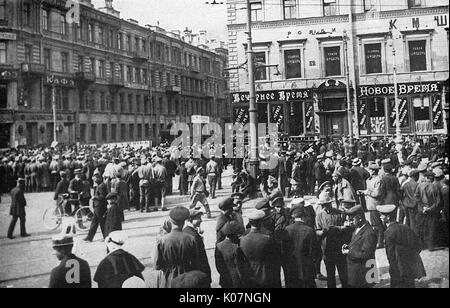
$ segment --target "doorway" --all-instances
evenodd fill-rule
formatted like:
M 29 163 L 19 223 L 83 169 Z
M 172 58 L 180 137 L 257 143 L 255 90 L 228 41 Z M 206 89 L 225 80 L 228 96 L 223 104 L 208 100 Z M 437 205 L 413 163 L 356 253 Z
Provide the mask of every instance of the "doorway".
M 10 134 L 11 124 L 0 124 L 0 148 L 9 148 L 10 146 Z
M 334 138 L 343 138 L 341 137 L 348 134 L 348 129 L 347 118 L 345 113 L 335 113 L 333 114 L 328 114 L 324 115 L 324 131 L 326 135 L 326 136 L 330 136 Z

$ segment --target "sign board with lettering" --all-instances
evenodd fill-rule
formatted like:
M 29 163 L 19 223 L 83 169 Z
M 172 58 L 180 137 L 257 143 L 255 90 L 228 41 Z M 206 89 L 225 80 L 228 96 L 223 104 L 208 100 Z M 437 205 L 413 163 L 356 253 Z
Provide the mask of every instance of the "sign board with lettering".
M 17 37 L 16 33 L 2 32 L 0 32 L 0 40 L 16 40 L 17 38 Z
M 399 83 L 397 86 L 398 91 L 398 95 L 421 94 L 440 93 L 442 88 L 441 82 L 417 82 L 415 83 Z M 358 91 L 359 97 L 382 96 L 390 96 L 395 94 L 395 88 L 393 84 L 386 84 L 382 85 L 377 85 L 359 86 Z
M 191 122 L 195 124 L 206 124 L 210 123 L 210 118 L 207 116 L 196 115 L 192 115 L 191 118 Z
M 278 129 L 279 132 L 284 131 L 284 106 L 281 104 L 277 104 L 275 105 L 271 105 L 270 108 L 270 117 L 271 123 L 273 123 L 277 125 Z
M 288 102 L 289 101 L 296 101 L 301 100 L 308 99 L 312 98 L 312 91 L 309 89 L 294 89 L 292 90 L 280 90 L 264 91 L 260 91 L 256 93 L 256 102 L 259 103 L 273 102 L 280 101 L 280 102 L 284 101 Z M 249 103 L 249 93 L 247 92 L 232 93 L 233 100 L 232 101 L 233 104 L 242 103 Z
M 238 124 L 245 125 L 249 122 L 249 111 L 248 107 L 235 107 L 233 110 L 233 118 L 234 124 Z
M 44 80 L 44 83 L 48 85 L 62 86 L 67 87 L 75 87 L 76 84 L 74 79 L 72 78 L 54 75 L 47 75 Z

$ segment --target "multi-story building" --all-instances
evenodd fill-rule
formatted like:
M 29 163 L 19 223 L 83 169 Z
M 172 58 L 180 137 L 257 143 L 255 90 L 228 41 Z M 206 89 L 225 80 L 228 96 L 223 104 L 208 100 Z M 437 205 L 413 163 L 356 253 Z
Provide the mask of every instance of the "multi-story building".
M 448 1 L 437 0 L 250 0 L 257 97 L 258 117 L 260 122 L 279 123 L 279 130 L 292 136 L 312 137 L 319 136 L 341 137 L 349 133 L 351 125 L 356 136 L 383 136 L 395 134 L 394 65 L 397 73 L 400 123 L 402 133 L 419 135 L 447 134 L 448 118 L 449 38 L 448 34 L 449 10 Z M 245 64 L 247 43 L 247 11 L 245 1 L 229 0 L 227 4 L 230 66 L 235 67 Z M 230 88 L 235 121 L 242 122 L 248 121 L 248 75 L 246 70 L 238 69 L 230 72 Z
M 66 0 L 0 0 L 0 148 L 22 145 L 49 145 L 54 139 L 54 130 L 59 143 L 100 143 L 151 140 L 156 143 L 169 136 L 171 126 L 175 121 L 190 122 L 192 115 L 209 116 L 210 121 L 220 121 L 228 111 L 227 83 L 222 71 L 227 65 L 227 51 L 221 47 L 215 50 L 195 46 L 178 33 L 166 31 L 158 27 L 140 26 L 137 21 L 120 19 L 120 13 L 113 8 L 112 1 L 105 1 L 106 7 L 95 9 L 90 0 L 79 0 L 80 10 L 70 8 Z

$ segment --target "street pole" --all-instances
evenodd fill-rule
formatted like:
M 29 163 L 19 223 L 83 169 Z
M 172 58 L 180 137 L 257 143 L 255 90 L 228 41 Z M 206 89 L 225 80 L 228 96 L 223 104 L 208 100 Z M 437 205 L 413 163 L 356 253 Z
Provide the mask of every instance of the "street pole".
M 249 114 L 250 136 L 250 147 L 249 164 L 250 162 L 249 171 L 250 175 L 255 179 L 256 179 L 258 175 L 259 163 L 258 142 L 257 131 L 258 121 L 257 116 L 256 97 L 256 93 L 254 75 L 254 70 L 253 53 L 252 40 L 251 9 L 250 0 L 247 0 L 247 33 L 248 37 L 247 39 L 248 43 L 247 50 L 248 67 L 249 83 Z
M 348 125 L 350 140 L 350 144 L 353 144 L 353 123 L 352 119 L 351 102 L 350 82 L 349 63 L 348 50 L 348 46 L 347 39 L 348 39 L 346 31 L 344 30 L 343 34 L 344 52 L 344 62 L 346 78 L 346 85 L 347 107 L 347 111 Z
M 57 131 L 57 124 L 56 107 L 56 91 L 55 87 L 52 87 L 52 100 L 53 118 L 53 132 L 54 136 L 53 140 L 56 144 L 57 140 L 57 135 L 56 137 Z
M 392 31 L 391 32 L 391 43 L 393 58 L 393 68 L 394 90 L 395 110 L 396 118 L 395 116 L 396 134 L 395 142 L 396 144 L 396 150 L 398 151 L 397 155 L 399 159 L 400 163 L 404 162 L 403 161 L 402 152 L 401 153 L 402 147 L 402 142 L 403 142 L 401 134 L 400 121 L 399 109 L 398 86 L 397 78 L 396 55 L 396 51 L 394 43 L 394 39 Z

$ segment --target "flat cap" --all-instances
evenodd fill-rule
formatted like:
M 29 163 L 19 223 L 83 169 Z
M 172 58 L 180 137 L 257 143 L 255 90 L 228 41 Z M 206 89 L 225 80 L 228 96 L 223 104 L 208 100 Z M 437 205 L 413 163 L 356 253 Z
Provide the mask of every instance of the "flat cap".
M 264 211 L 257 209 L 255 209 L 248 214 L 248 219 L 251 221 L 257 221 L 263 219 L 266 215 Z
M 194 209 L 190 209 L 189 211 L 190 213 L 189 218 L 191 218 L 191 219 L 196 217 L 201 216 L 204 214 L 202 211 Z
M 226 211 L 234 207 L 234 199 L 232 198 L 227 198 L 220 202 L 218 206 L 220 210 L 225 211 Z
M 303 206 L 297 206 L 292 209 L 291 210 L 291 216 L 295 218 L 300 218 L 305 216 L 305 207 Z
M 64 234 L 59 234 L 52 237 L 52 247 L 59 247 L 70 246 L 74 244 L 73 239 L 74 238 L 70 235 Z
M 255 209 L 257 210 L 261 210 L 270 208 L 270 200 L 267 198 L 265 198 L 261 200 L 255 205 Z
M 389 158 L 385 159 L 380 162 L 383 164 L 390 164 L 391 163 L 391 159 Z
M 243 225 L 236 221 L 237 220 L 233 220 L 226 223 L 221 230 L 224 235 L 229 237 L 243 234 L 245 231 Z
M 186 219 L 190 217 L 190 211 L 185 207 L 181 206 L 177 206 L 170 211 L 169 216 L 171 219 L 177 223 L 181 223 L 185 221 Z
M 377 211 L 384 214 L 389 214 L 393 212 L 396 208 L 396 205 L 392 204 L 388 204 L 390 205 L 380 205 L 376 207 Z
M 112 192 L 110 193 L 106 196 L 106 200 L 116 199 L 118 198 L 118 194 L 116 192 Z

